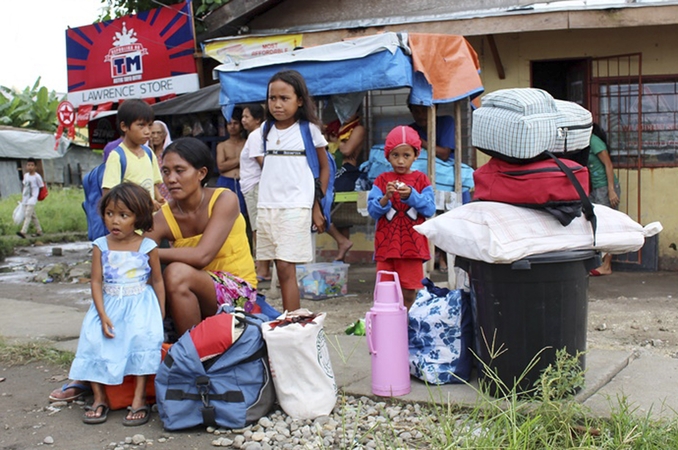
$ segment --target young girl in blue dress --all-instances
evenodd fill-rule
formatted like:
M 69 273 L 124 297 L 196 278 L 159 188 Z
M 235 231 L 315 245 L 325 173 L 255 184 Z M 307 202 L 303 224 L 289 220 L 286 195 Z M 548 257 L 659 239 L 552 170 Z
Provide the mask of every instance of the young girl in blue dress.
M 126 182 L 112 188 L 101 200 L 100 211 L 109 234 L 94 241 L 91 275 L 91 289 L 93 302 L 83 321 L 77 352 L 69 373 L 71 378 L 90 382 L 94 398 L 93 405 L 86 407 L 83 423 L 96 424 L 106 422 L 109 408 L 104 386 L 121 384 L 125 375 L 132 375 L 136 377 L 133 401 L 122 424 L 129 426 L 142 425 L 149 420 L 150 411 L 145 399 L 147 375 L 155 374 L 160 364 L 165 297 L 165 293 L 158 253 L 155 242 L 138 234 L 136 230 L 150 231 L 153 226 L 153 202 L 147 191 L 138 185 Z

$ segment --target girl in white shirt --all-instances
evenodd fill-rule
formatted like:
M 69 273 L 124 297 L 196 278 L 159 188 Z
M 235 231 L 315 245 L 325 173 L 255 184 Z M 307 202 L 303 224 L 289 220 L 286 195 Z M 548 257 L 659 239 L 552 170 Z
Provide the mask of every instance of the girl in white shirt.
M 274 260 L 280 283 L 284 310 L 292 311 L 300 308 L 300 297 L 296 277 L 296 264 L 310 262 L 313 258 L 311 234 L 311 224 L 320 232 L 325 231 L 325 220 L 319 202 L 327 188 L 330 171 L 325 149 L 327 143 L 319 127 L 315 108 L 302 75 L 295 71 L 287 70 L 276 73 L 268 82 L 268 97 L 266 114 L 268 125 L 260 128 L 261 132 L 251 133 L 250 157 L 265 157 L 259 185 L 256 260 Z M 306 158 L 304 143 L 299 121 L 309 121 L 312 140 L 318 156 L 320 171 L 319 177 L 321 193 L 316 193 L 316 183 Z M 264 141 L 266 139 L 266 150 L 264 155 Z

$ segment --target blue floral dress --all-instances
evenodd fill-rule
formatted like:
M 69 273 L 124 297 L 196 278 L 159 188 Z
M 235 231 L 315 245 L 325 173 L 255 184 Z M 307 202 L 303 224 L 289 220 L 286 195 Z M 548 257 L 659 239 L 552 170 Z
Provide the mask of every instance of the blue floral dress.
M 82 326 L 76 356 L 72 364 L 69 375 L 72 379 L 96 382 L 108 385 L 116 385 L 122 383 L 124 375 L 147 375 L 156 373 L 161 360 L 161 347 L 163 340 L 163 327 L 162 316 L 157 296 L 148 281 L 151 272 L 148 253 L 157 246 L 151 239 L 144 238 L 138 251 L 109 251 L 106 236 L 93 241 L 102 254 L 104 308 L 114 327 L 115 338 L 106 338 L 102 331 L 100 318 L 93 303 L 86 314 Z

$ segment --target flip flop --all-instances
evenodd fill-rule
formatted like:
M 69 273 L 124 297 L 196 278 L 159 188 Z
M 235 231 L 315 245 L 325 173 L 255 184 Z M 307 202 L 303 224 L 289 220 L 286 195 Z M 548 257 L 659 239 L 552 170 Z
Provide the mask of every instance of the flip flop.
M 86 411 L 93 411 L 97 412 L 100 408 L 101 410 L 100 415 L 93 417 L 88 417 L 87 415 L 83 415 L 83 423 L 88 424 L 99 424 L 104 423 L 107 419 L 107 415 L 110 410 L 109 406 L 105 404 L 101 403 L 97 405 L 88 406 L 84 406 Z
M 59 398 L 54 396 L 50 394 L 49 398 L 50 402 L 56 402 L 61 401 L 70 402 L 78 399 L 91 393 L 91 386 L 78 383 L 73 383 L 71 384 L 67 383 L 62 386 L 61 391 L 63 393 L 69 389 L 80 390 L 76 394 L 66 397 Z
M 257 275 L 257 277 L 256 277 L 259 282 L 270 282 L 272 278 L 273 277 L 265 277 Z
M 589 271 L 589 275 L 592 276 L 596 277 L 598 276 L 602 276 L 602 275 L 597 269 L 593 269 Z
M 145 415 L 143 417 L 136 419 L 127 419 L 126 415 L 123 419 L 123 426 L 139 426 L 145 424 L 149 421 L 150 415 L 150 409 L 149 405 L 145 405 L 137 409 L 133 409 L 130 405 L 127 409 L 131 412 L 128 415 L 132 414 L 132 415 L 136 414 L 140 412 L 145 412 Z

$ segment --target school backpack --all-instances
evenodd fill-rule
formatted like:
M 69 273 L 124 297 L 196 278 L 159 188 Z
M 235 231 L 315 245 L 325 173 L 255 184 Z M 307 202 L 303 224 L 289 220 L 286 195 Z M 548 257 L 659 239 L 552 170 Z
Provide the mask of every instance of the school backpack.
M 309 122 L 304 120 L 299 120 L 300 129 L 305 149 L 305 155 L 310 168 L 316 183 L 316 191 L 321 190 L 319 177 L 320 173 L 320 168 L 316 150 L 311 135 Z M 321 208 L 326 221 L 326 230 L 331 225 L 331 207 L 334 200 L 334 185 L 337 169 L 333 155 L 325 148 L 330 171 L 329 175 L 329 179 L 326 191 L 320 202 Z M 264 154 L 266 151 L 266 142 L 268 133 L 273 125 L 272 121 L 266 121 L 263 128 L 263 136 Z
M 189 428 L 201 425 L 234 429 L 243 428 L 259 419 L 271 410 L 275 401 L 275 390 L 269 369 L 267 349 L 262 334 L 263 318 L 235 310 L 230 306 L 225 306 L 214 316 L 208 318 L 192 329 L 183 334 L 177 342 L 171 346 L 155 377 L 155 389 L 159 415 L 165 429 L 176 430 Z
M 85 198 L 82 207 L 86 215 L 88 234 L 88 239 L 93 241 L 100 237 L 105 236 L 108 232 L 104 224 L 103 219 L 99 213 L 99 205 L 102 195 L 102 190 L 103 178 L 105 170 L 105 162 L 97 166 L 85 175 L 82 182 Z M 124 178 L 127 162 L 124 150 L 119 146 L 112 151 L 117 152 L 120 158 L 121 172 L 121 183 Z M 142 145 L 142 147 L 152 161 L 152 154 L 150 148 Z

